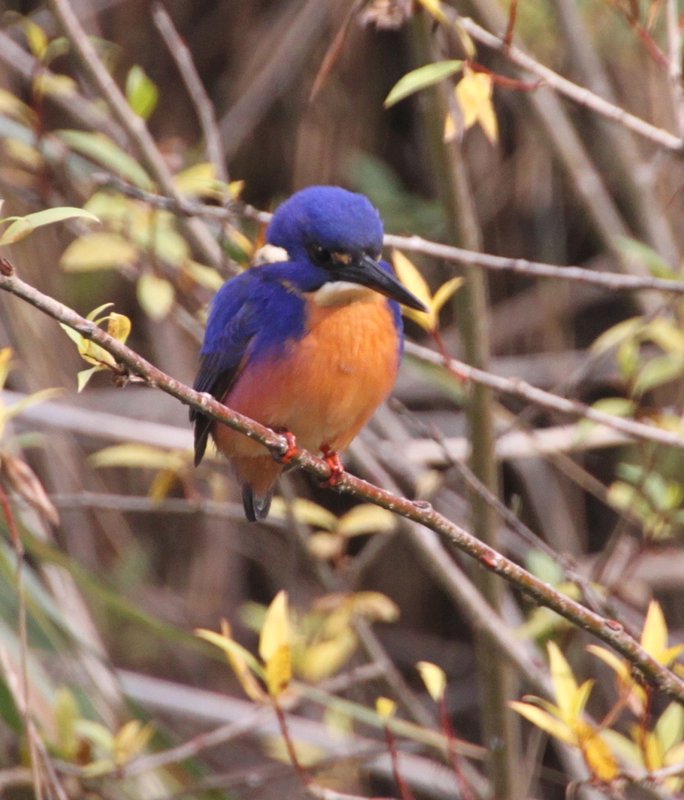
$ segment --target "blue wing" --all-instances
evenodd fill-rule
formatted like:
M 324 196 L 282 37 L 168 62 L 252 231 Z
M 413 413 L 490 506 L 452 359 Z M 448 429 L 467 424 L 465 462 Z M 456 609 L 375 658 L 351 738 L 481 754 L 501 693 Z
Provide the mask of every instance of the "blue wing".
M 193 387 L 200 392 L 208 392 L 221 401 L 239 373 L 251 344 L 259 329 L 258 298 L 256 274 L 250 270 L 230 280 L 221 288 L 214 299 L 210 313 L 204 341 L 200 355 L 200 366 Z M 195 465 L 200 463 L 204 455 L 213 420 L 195 409 L 190 410 L 190 419 L 194 423 Z
M 304 298 L 293 290 L 288 278 L 290 268 L 300 269 L 298 265 L 283 262 L 250 269 L 225 283 L 214 299 L 200 356 L 200 366 L 194 385 L 197 391 L 210 393 L 221 402 L 247 363 L 265 356 L 277 357 L 290 341 L 302 336 L 305 328 Z M 213 420 L 192 408 L 190 415 L 195 434 L 195 465 L 199 464 L 204 455 Z

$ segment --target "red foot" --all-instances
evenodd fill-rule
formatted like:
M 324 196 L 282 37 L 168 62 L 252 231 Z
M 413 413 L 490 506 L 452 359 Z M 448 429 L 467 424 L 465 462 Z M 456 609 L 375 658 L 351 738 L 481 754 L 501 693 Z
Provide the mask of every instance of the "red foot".
M 296 440 L 294 434 L 286 430 L 276 431 L 286 438 L 287 445 L 286 449 L 278 456 L 278 460 L 282 463 L 286 465 L 290 463 L 299 455 L 300 451 L 296 444 Z
M 323 487 L 335 487 L 340 481 L 344 474 L 344 469 L 338 452 L 331 449 L 327 444 L 321 445 L 321 450 L 324 459 L 330 468 L 331 473 L 329 478 L 320 485 Z

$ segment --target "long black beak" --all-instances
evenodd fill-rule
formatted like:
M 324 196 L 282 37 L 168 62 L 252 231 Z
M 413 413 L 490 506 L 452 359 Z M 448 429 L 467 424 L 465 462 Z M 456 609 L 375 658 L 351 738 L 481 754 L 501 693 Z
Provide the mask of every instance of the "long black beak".
M 363 254 L 336 272 L 340 279 L 362 285 L 372 289 L 408 307 L 421 311 L 428 311 L 423 303 L 404 287 L 393 275 L 367 254 Z

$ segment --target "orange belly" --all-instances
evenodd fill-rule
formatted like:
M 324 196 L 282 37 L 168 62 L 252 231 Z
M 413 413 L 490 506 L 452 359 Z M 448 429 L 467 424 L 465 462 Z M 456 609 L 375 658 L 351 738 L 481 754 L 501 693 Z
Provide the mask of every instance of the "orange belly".
M 264 361 L 245 369 L 223 401 L 228 406 L 270 427 L 290 430 L 295 436 L 300 447 L 316 452 L 325 444 L 335 451 L 345 449 L 391 390 L 396 378 L 399 341 L 392 314 L 385 299 L 372 294 L 368 299 L 338 306 L 319 307 L 312 301 L 309 305 L 308 333 L 301 339 L 290 344 L 278 361 Z M 262 446 L 218 423 L 212 432 L 217 448 L 234 461 L 240 478 L 259 489 L 266 483 L 272 484 L 282 468 L 265 453 Z

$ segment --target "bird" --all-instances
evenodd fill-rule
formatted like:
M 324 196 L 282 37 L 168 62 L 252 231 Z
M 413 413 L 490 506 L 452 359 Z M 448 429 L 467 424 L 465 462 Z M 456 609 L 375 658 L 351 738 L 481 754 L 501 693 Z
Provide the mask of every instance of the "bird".
M 390 264 L 381 259 L 383 224 L 379 213 L 367 197 L 340 187 L 319 185 L 302 189 L 285 200 L 276 210 L 267 229 L 264 246 L 255 254 L 254 265 L 227 281 L 216 293 L 210 308 L 194 389 L 210 394 L 226 406 L 287 436 L 290 458 L 298 447 L 322 454 L 331 467 L 331 484 L 343 473 L 339 452 L 344 451 L 393 389 L 403 349 L 403 330 L 400 304 L 423 311 L 426 307 L 398 281 Z M 194 427 L 195 466 L 200 465 L 210 436 L 232 465 L 241 488 L 245 517 L 252 522 L 267 517 L 275 484 L 289 457 L 276 461 L 261 444 L 191 408 L 190 417 Z

